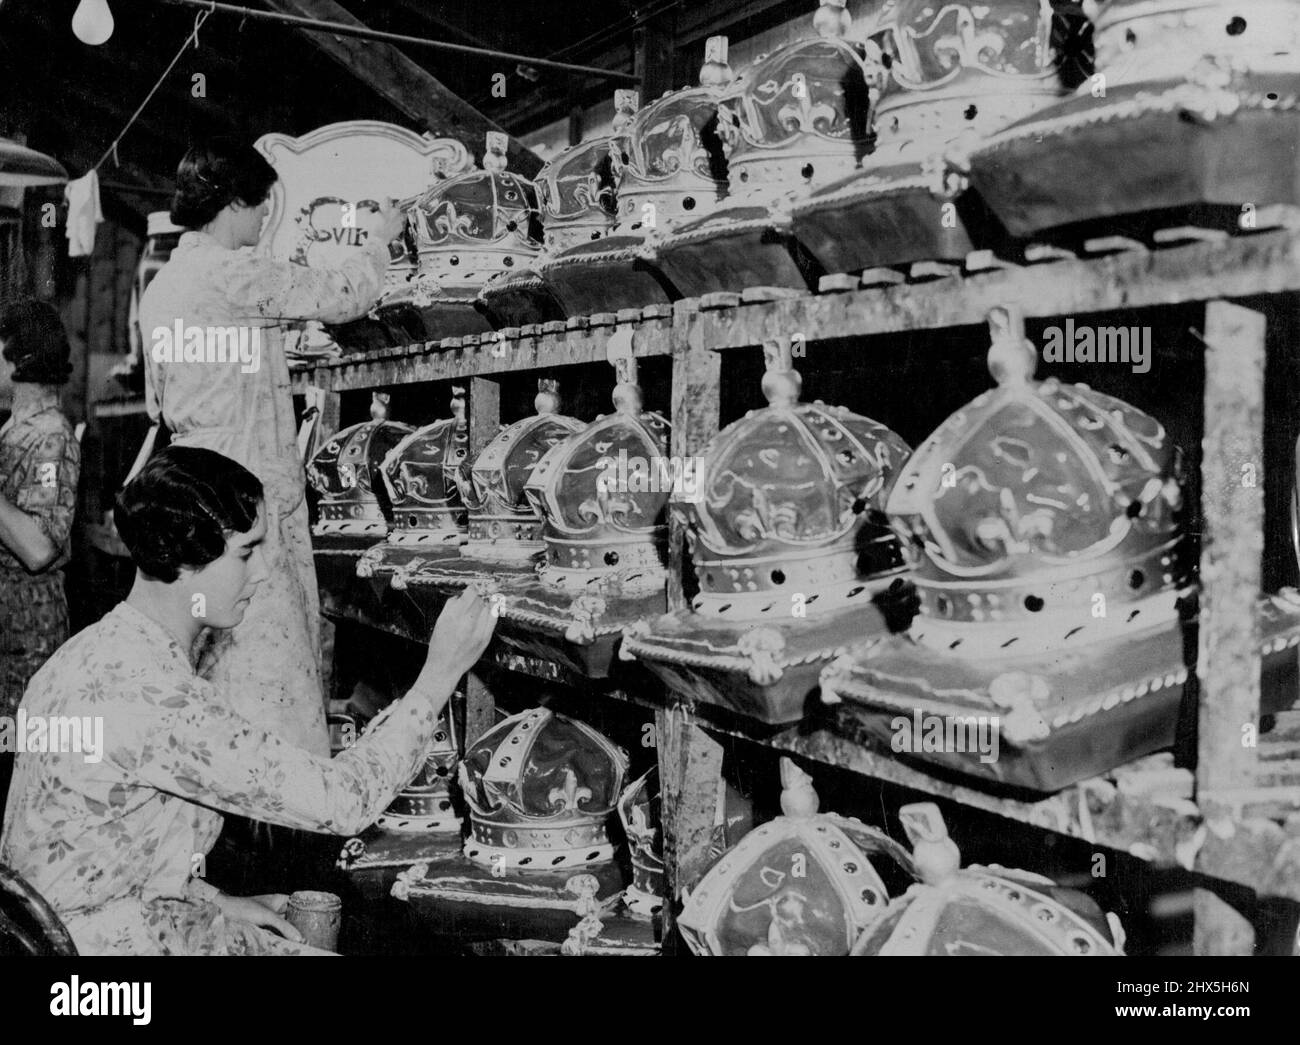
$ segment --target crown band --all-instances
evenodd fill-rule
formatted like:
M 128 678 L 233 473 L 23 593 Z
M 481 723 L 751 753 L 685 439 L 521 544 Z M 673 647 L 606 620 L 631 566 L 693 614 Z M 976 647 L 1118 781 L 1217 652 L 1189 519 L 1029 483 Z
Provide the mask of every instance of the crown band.
M 508 826 L 484 823 L 471 813 L 471 838 L 465 843 L 464 854 L 475 863 L 485 866 L 544 869 L 579 866 L 610 860 L 613 856 L 613 846 L 608 840 L 603 818 L 595 821 L 571 819 L 557 826 L 536 827 L 519 824 Z

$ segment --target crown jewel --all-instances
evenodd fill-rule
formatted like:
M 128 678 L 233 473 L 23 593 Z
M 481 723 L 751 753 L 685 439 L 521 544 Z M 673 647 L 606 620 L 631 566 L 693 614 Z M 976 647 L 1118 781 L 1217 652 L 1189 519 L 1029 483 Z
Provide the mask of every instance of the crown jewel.
M 993 336 L 988 365 L 999 385 L 951 417 L 911 456 L 885 507 L 914 568 L 914 578 L 921 597 L 921 631 L 949 643 L 973 626 L 983 638 L 967 647 L 989 647 L 996 656 L 1008 652 L 987 638 L 1004 625 L 1018 632 L 1031 622 L 1050 641 L 1060 630 L 1103 629 L 1093 609 L 1100 594 L 1110 606 L 1102 620 L 1123 620 L 1130 610 L 1145 607 L 1148 621 L 1153 598 L 1169 614 L 1182 578 L 1175 556 L 1180 534 L 1176 516 L 1181 504 L 1177 452 L 1156 420 L 1121 401 L 1081 385 L 1032 380 L 1035 356 L 1016 311 L 998 308 L 989 316 Z
M 375 492 L 376 476 L 386 454 L 414 429 L 410 425 L 386 420 L 389 395 L 375 392 L 372 399 L 371 420 L 348 428 L 336 434 L 314 455 L 307 468 L 308 481 L 322 495 L 319 505 L 319 519 L 312 531 L 318 536 L 339 535 L 355 536 L 384 535 L 388 528 L 384 510 Z
M 471 835 L 465 845 L 466 856 L 480 865 L 543 870 L 576 867 L 611 859 L 614 852 L 605 828 L 620 795 L 628 761 L 622 751 L 590 726 L 538 707 L 500 722 L 471 746 L 460 766 L 460 781 L 470 811 Z
M 456 475 L 468 452 L 468 428 L 465 416 L 465 388 L 453 386 L 452 417 L 440 420 L 411 432 L 388 453 L 382 463 L 382 475 L 393 509 L 394 531 L 389 540 L 395 544 L 459 541 L 465 530 L 465 512 L 456 482 Z

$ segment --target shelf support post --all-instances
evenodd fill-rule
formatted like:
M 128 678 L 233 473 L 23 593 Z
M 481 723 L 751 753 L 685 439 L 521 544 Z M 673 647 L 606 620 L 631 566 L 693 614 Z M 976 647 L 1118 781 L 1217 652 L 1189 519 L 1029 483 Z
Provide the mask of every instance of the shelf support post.
M 680 940 L 674 930 L 681 888 L 693 886 L 707 869 L 722 788 L 722 746 L 693 721 L 685 706 L 675 704 L 656 711 L 657 748 L 659 763 L 666 897 L 663 918 L 663 945 L 666 956 L 677 952 Z
M 699 453 L 720 427 L 720 382 L 721 356 L 704 345 L 697 300 L 690 299 L 675 303 L 672 322 L 671 454 L 680 462 Z M 687 565 L 685 551 L 685 526 L 676 512 L 669 512 L 669 570 L 668 603 L 670 612 L 683 608 L 686 602 L 683 581 Z M 680 473 L 700 477 L 699 469 Z
M 1197 794 L 1204 816 L 1217 823 L 1223 818 L 1216 812 L 1215 793 L 1250 788 L 1256 779 L 1261 690 L 1259 640 L 1256 604 L 1261 588 L 1264 518 L 1264 400 L 1266 320 L 1262 314 L 1218 299 L 1206 305 L 1204 419 L 1202 470 L 1202 528 L 1198 656 L 1199 702 L 1197 722 Z M 1253 953 L 1256 938 L 1251 924 L 1222 897 L 1201 887 L 1195 893 L 1195 950 L 1202 954 Z M 1198 869 L 1213 875 L 1213 868 L 1198 860 Z

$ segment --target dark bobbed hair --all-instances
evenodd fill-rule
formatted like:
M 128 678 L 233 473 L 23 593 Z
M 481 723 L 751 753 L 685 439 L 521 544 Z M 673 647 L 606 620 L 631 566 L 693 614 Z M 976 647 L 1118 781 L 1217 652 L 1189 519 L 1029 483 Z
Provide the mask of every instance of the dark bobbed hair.
M 225 552 L 227 532 L 247 533 L 254 526 L 263 494 L 262 482 L 242 465 L 214 451 L 199 448 L 170 446 L 151 458 L 136 477 L 118 495 L 114 510 L 114 523 L 137 568 L 147 577 L 169 583 L 178 579 L 180 567 L 198 569 L 218 559 Z
M 177 187 L 170 214 L 174 224 L 190 229 L 198 229 L 210 223 L 227 206 L 236 201 L 254 207 L 265 200 L 277 178 L 274 168 L 252 147 L 234 139 L 218 137 L 196 145 L 188 151 L 177 169 L 176 181 Z
M 32 299 L 19 299 L 0 307 L 0 341 L 4 342 L 3 357 L 15 366 L 12 381 L 54 385 L 64 384 L 72 372 L 70 344 L 59 315 L 49 304 Z

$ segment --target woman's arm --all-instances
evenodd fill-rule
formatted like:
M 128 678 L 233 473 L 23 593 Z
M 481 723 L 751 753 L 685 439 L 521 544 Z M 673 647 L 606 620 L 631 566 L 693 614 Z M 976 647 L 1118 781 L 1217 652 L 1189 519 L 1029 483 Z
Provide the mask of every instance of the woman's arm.
M 24 457 L 12 500 L 0 494 L 0 542 L 32 573 L 40 572 L 57 559 L 67 540 L 74 512 L 80 463 L 80 449 L 71 431 L 50 431 L 39 437 Z
M 416 776 L 439 715 L 456 685 L 481 654 L 492 634 L 490 610 L 474 594 L 450 600 L 436 624 L 425 666 L 412 689 L 377 717 L 359 741 L 334 759 L 316 757 L 284 741 L 235 712 L 205 679 L 195 678 L 142 687 L 150 717 L 143 746 L 115 754 L 109 745 L 105 760 L 116 761 L 142 783 L 216 809 L 285 826 L 343 835 L 357 834 L 376 820 L 400 789 Z
M 227 293 L 234 304 L 261 318 L 272 320 L 315 320 L 331 323 L 345 322 L 362 316 L 375 304 L 383 290 L 384 278 L 390 257 L 388 245 L 399 235 L 405 223 L 404 215 L 391 202 L 382 209 L 378 227 L 370 231 L 368 243 L 364 249 L 350 256 L 336 269 L 315 268 L 258 256 L 241 256 L 229 262 Z
M 316 268 L 257 256 L 240 256 L 227 262 L 226 292 L 233 306 L 249 315 L 276 321 L 318 320 L 329 323 L 345 322 L 362 316 L 376 303 L 382 291 L 389 255 L 387 245 L 375 243 L 351 256 L 337 269 Z
M 0 493 L 0 541 L 31 573 L 39 573 L 58 557 L 59 550 L 34 518 L 17 507 Z

